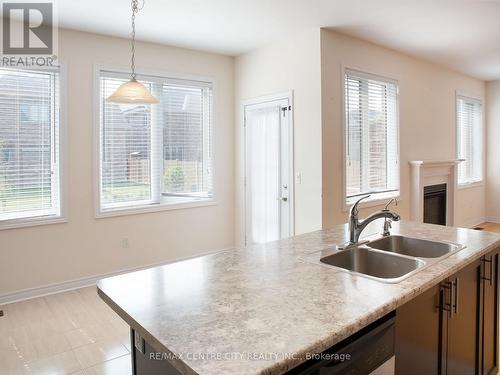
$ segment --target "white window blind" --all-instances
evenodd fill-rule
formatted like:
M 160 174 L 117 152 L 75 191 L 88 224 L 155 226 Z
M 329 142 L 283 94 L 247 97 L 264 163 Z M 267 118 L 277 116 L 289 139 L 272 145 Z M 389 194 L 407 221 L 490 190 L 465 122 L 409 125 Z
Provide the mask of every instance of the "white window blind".
M 457 96 L 457 158 L 465 160 L 458 165 L 458 184 L 468 184 L 482 181 L 483 177 L 483 135 L 482 104 L 480 100 Z
M 101 177 L 101 204 L 105 207 L 115 207 L 132 202 L 136 204 L 151 202 L 153 198 L 151 186 L 151 105 L 123 105 L 105 101 L 125 80 L 113 77 L 103 78 L 101 80 L 101 152 L 100 157 L 101 167 L 100 171 Z M 151 84 L 144 82 L 150 90 Z
M 121 84 L 129 79 L 128 75 L 114 72 L 102 71 L 100 77 L 100 207 L 101 211 L 123 209 L 140 206 L 152 206 L 169 205 L 211 199 L 213 195 L 212 105 L 212 83 L 150 76 L 139 76 L 140 81 L 145 84 L 159 100 L 158 105 L 147 105 L 119 104 L 106 101 L 107 97 Z
M 399 147 L 398 124 L 398 86 L 394 81 L 352 70 L 346 70 L 345 75 L 345 203 L 351 204 L 362 196 L 372 194 L 371 199 L 380 199 L 399 195 Z
M 25 70 L 0 68 L 0 222 L 6 223 L 12 220 L 59 217 L 61 213 L 60 192 L 60 161 L 59 138 L 60 133 L 59 114 L 59 75 L 58 71 Z

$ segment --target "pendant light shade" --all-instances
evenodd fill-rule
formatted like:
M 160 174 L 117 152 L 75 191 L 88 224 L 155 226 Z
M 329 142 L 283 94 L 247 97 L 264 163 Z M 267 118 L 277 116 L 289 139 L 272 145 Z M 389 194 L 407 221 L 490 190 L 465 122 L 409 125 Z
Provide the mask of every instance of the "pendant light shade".
M 112 95 L 107 98 L 108 101 L 117 103 L 132 104 L 154 104 L 158 103 L 158 101 L 143 84 L 139 82 L 135 79 L 131 79 L 130 81 L 120 85 L 117 89 Z
M 159 102 L 144 85 L 136 80 L 135 65 L 135 17 L 139 10 L 138 0 L 132 0 L 132 23 L 131 46 L 131 77 L 130 81 L 120 85 L 114 93 L 105 100 L 116 103 L 131 104 L 155 104 Z

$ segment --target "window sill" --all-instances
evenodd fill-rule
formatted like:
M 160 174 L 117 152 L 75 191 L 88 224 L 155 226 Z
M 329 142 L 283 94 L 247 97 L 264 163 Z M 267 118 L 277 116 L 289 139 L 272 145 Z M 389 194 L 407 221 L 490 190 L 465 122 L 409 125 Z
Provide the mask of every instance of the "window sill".
M 395 192 L 393 193 L 389 193 L 385 195 L 365 200 L 360 202 L 358 206 L 360 208 L 367 208 L 381 206 L 385 206 L 392 198 L 397 199 L 399 205 L 400 201 L 401 203 L 400 196 L 400 192 Z M 344 200 L 343 212 L 348 212 L 352 205 L 356 202 L 349 203 Z
M 111 209 L 103 210 L 98 209 L 95 215 L 96 219 L 102 218 L 120 216 L 166 211 L 184 209 L 197 208 L 217 205 L 217 202 L 212 198 L 208 198 L 206 199 L 201 199 L 197 200 L 166 204 L 148 205 L 143 205 L 131 207 L 115 208 Z
M 51 217 L 37 217 L 17 219 L 13 219 L 0 221 L 0 230 L 14 229 L 19 228 L 38 226 L 54 224 L 58 224 L 67 223 L 67 218 L 60 216 L 55 216 Z
M 469 183 L 459 184 L 457 184 L 457 188 L 458 190 L 462 190 L 471 188 L 482 187 L 484 186 L 484 180 L 481 181 L 473 182 Z

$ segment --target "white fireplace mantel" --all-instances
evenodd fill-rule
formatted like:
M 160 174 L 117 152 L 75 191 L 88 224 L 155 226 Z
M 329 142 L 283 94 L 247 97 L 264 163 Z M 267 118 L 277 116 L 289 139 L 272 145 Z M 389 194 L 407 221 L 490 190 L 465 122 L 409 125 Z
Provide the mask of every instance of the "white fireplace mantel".
M 419 161 L 410 161 L 410 219 L 414 221 L 423 222 L 424 196 L 424 187 L 439 184 L 447 184 L 447 212 L 446 219 L 447 225 L 454 226 L 455 193 L 457 188 L 457 165 L 463 160 L 421 160 Z

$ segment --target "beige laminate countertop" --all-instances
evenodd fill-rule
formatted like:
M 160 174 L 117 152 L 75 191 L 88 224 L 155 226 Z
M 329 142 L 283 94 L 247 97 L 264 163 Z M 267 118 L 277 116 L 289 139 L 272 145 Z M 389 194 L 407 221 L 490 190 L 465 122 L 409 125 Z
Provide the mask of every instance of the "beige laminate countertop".
M 338 269 L 305 262 L 299 258 L 344 242 L 347 237 L 347 226 L 340 226 L 262 245 L 226 251 L 105 279 L 98 282 L 98 293 L 128 324 L 145 338 L 156 350 L 177 355 L 171 362 L 183 374 L 281 374 L 305 361 L 307 353 L 320 353 L 413 298 L 500 245 L 500 235 L 466 229 L 402 222 L 393 224 L 392 234 L 403 234 L 408 236 L 463 244 L 467 247 L 425 268 L 399 283 L 390 284 L 351 274 Z

